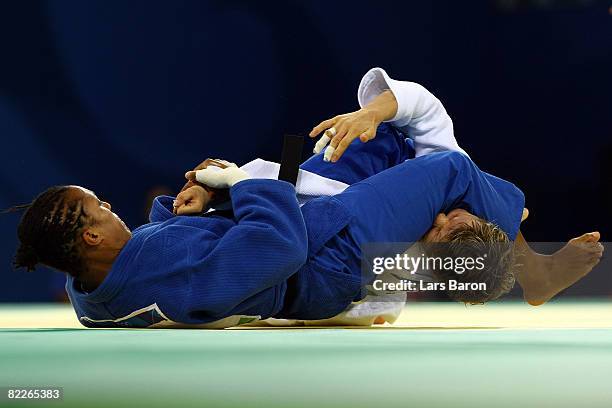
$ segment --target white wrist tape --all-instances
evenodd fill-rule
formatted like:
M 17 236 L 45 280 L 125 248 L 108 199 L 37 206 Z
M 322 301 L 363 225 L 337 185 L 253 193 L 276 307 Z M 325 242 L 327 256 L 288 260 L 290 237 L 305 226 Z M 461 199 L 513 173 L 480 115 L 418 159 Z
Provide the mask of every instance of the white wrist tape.
M 215 166 L 210 166 L 204 169 L 196 171 L 196 180 L 201 183 L 214 188 L 229 188 L 240 181 L 250 178 L 250 176 L 243 170 L 237 167 L 228 167 L 223 169 Z

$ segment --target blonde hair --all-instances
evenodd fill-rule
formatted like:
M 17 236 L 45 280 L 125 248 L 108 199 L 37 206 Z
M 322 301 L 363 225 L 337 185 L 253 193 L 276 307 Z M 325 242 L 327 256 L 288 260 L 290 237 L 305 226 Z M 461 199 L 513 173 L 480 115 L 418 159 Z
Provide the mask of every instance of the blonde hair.
M 493 223 L 479 219 L 474 222 L 461 224 L 446 237 L 445 242 L 434 246 L 435 255 L 456 258 L 470 256 L 474 257 L 480 255 L 486 254 L 486 266 L 480 270 L 474 269 L 458 274 L 452 269 L 439 269 L 434 271 L 435 278 L 441 282 L 446 282 L 448 288 L 449 280 L 454 280 L 460 283 L 469 283 L 474 282 L 485 283 L 486 289 L 482 290 L 460 290 L 446 291 L 451 299 L 470 304 L 481 304 L 496 299 L 510 291 L 515 283 L 515 255 L 512 242 L 504 231 Z

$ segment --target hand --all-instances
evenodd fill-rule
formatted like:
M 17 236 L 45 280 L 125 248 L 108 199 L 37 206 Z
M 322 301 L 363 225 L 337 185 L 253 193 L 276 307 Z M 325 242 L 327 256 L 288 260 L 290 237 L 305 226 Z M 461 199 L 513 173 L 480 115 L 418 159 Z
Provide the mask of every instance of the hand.
M 201 213 L 207 205 L 211 199 L 208 192 L 203 187 L 196 185 L 194 185 L 179 193 L 173 203 L 173 212 L 178 215 L 185 215 Z
M 309 135 L 312 138 L 324 131 L 324 134 L 316 144 L 314 149 L 314 153 L 319 153 L 327 144 L 331 139 L 331 142 L 325 152 L 324 157 L 324 161 L 329 161 L 336 162 L 355 138 L 359 137 L 362 142 L 366 142 L 374 138 L 376 134 L 376 130 L 381 121 L 379 121 L 376 114 L 366 108 L 358 111 L 346 114 L 340 115 L 322 122 L 312 129 Z
M 232 164 L 232 163 L 219 159 L 215 159 L 207 158 L 207 159 L 194 168 L 193 171 L 201 170 L 210 166 L 214 166 L 224 168 Z M 213 196 L 216 192 L 211 188 L 203 185 L 199 183 L 194 179 L 192 180 L 188 180 L 181 190 L 182 192 L 191 187 L 195 185 L 199 185 L 203 187 L 210 193 L 212 193 Z
M 313 128 L 309 135 L 312 139 L 322 132 L 326 132 L 315 145 L 314 153 L 318 153 L 331 141 L 330 146 L 326 149 L 323 160 L 336 162 L 342 155 L 354 139 L 358 137 L 364 143 L 376 137 L 377 128 L 383 121 L 392 119 L 397 113 L 398 105 L 394 94 L 389 90 L 385 90 L 372 100 L 369 104 L 358 111 L 337 116 L 322 122 Z
M 222 168 L 225 168 L 231 166 L 236 167 L 236 165 L 235 164 L 225 160 L 219 159 L 214 159 L 208 158 L 193 169 L 195 171 L 207 168 L 209 166 L 214 166 Z
M 185 177 L 189 180 L 195 180 L 207 186 L 219 189 L 231 187 L 237 183 L 246 179 L 250 178 L 249 174 L 239 168 L 233 163 L 226 162 L 226 167 L 222 168 L 213 166 L 195 171 L 186 172 Z

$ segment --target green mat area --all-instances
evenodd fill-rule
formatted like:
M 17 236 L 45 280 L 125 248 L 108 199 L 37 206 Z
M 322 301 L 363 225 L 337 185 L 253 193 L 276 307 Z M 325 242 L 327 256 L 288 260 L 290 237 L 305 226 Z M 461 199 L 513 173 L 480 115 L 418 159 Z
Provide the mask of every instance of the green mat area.
M 380 329 L 294 329 L 209 331 L 195 330 L 90 330 L 68 329 L 5 329 L 0 331 L 0 386 L 59 386 L 64 388 L 64 400 L 60 402 L 16 402 L 8 406 L 121 407 L 128 406 L 167 407 L 173 406 L 264 407 L 405 407 L 409 406 L 438 407 L 612 407 L 612 329 L 422 329 L 389 327 Z

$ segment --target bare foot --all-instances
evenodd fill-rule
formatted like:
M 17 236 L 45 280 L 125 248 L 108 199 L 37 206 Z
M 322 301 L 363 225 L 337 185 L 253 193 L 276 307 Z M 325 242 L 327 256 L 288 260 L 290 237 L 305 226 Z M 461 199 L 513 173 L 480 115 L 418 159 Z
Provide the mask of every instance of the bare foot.
M 603 253 L 604 248 L 602 244 L 598 242 L 600 238 L 599 232 L 591 232 L 572 239 L 561 249 L 552 255 L 543 255 L 532 252 L 524 255 L 522 270 L 517 274 L 517 279 L 523 290 L 525 300 L 530 304 L 536 306 L 544 303 L 585 276 L 598 264 Z

